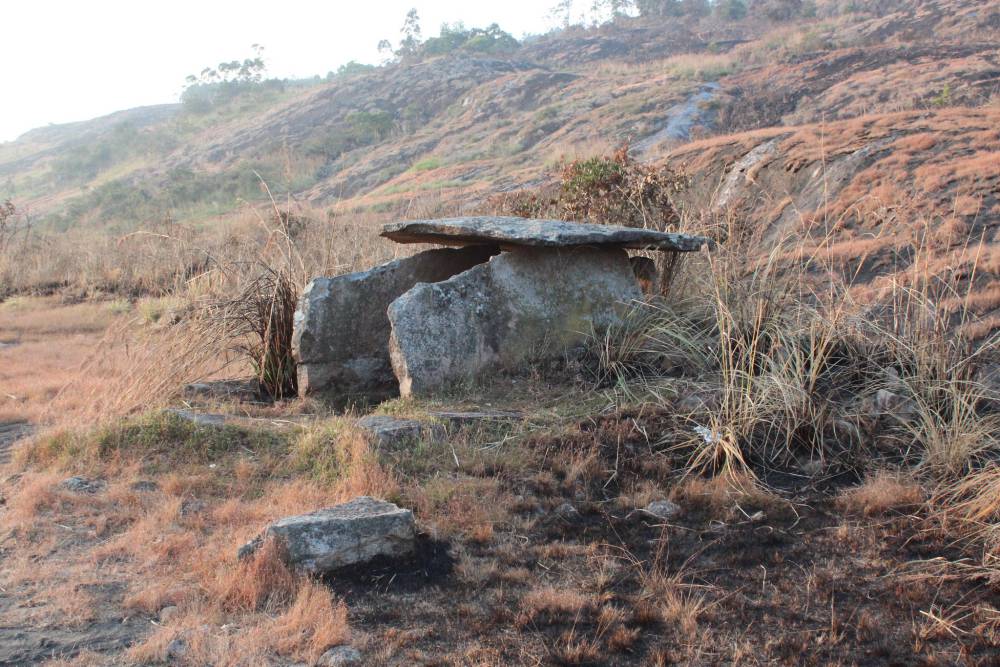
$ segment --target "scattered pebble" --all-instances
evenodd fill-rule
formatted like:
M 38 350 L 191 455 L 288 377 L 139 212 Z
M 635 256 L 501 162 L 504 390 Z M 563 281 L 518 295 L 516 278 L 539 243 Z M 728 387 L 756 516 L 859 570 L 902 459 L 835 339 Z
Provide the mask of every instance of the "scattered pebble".
M 566 502 L 555 508 L 552 512 L 553 516 L 568 518 L 579 516 L 578 510 L 571 504 Z
M 352 667 L 356 665 L 360 665 L 362 661 L 362 656 L 358 650 L 349 646 L 339 646 L 328 650 L 318 660 L 317 665 L 321 667 Z
M 64 488 L 73 492 L 80 493 L 96 493 L 103 487 L 103 483 L 97 481 L 93 481 L 81 476 L 73 476 L 62 481 L 60 485 Z
M 160 610 L 159 615 L 159 621 L 164 624 L 168 623 L 179 615 L 179 608 L 173 605 L 169 605 Z
M 159 490 L 159 485 L 155 481 L 147 480 L 139 480 L 130 485 L 130 490 L 138 492 L 154 492 Z
M 680 514 L 681 510 L 680 506 L 668 500 L 657 500 L 649 503 L 646 507 L 634 510 L 630 512 L 627 518 L 639 517 L 642 518 L 651 518 L 663 521 L 667 521 L 674 518 Z
M 187 645 L 185 641 L 179 638 L 173 640 L 167 645 L 165 653 L 168 660 L 178 660 L 183 658 L 187 652 Z

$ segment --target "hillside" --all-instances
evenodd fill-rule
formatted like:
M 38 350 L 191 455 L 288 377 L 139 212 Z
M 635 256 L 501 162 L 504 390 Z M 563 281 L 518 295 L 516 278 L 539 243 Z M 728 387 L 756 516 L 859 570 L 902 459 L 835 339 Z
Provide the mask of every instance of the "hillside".
M 1000 84 L 1000 64 L 995 42 L 1000 10 L 994 1 L 879 2 L 880 14 L 836 11 L 835 3 L 820 3 L 817 17 L 775 22 L 759 17 L 724 22 L 716 18 L 624 19 L 593 29 L 573 28 L 528 40 L 501 57 L 457 52 L 416 62 L 406 61 L 325 81 L 263 86 L 202 114 L 175 105 L 131 110 L 91 121 L 35 130 L 0 148 L 0 194 L 61 228 L 100 225 L 129 229 L 166 217 L 192 221 L 233 210 L 241 200 L 260 201 L 254 169 L 273 189 L 318 206 L 354 201 L 384 210 L 430 192 L 466 204 L 485 194 L 533 183 L 561 156 L 586 155 L 629 139 L 646 160 L 690 139 L 772 127 L 790 127 L 913 110 L 934 116 L 949 108 L 994 108 Z

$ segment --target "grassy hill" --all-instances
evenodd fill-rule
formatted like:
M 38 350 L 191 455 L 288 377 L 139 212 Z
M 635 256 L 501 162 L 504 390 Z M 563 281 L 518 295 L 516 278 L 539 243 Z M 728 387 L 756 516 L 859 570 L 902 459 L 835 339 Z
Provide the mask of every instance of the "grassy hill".
M 820 3 L 815 16 L 777 22 L 753 15 L 741 20 L 677 18 L 622 18 L 598 28 L 571 28 L 528 40 L 495 55 L 460 49 L 315 81 L 261 83 L 206 110 L 173 105 L 130 110 L 90 121 L 35 130 L 0 148 L 0 193 L 59 230 L 98 225 L 127 231 L 164 218 L 198 221 L 262 199 L 256 171 L 272 189 L 320 207 L 346 202 L 385 210 L 432 191 L 451 201 L 474 202 L 478 196 L 535 182 L 559 157 L 590 154 L 629 139 L 647 160 L 686 140 L 772 127 L 790 127 L 911 110 L 932 114 L 948 108 L 995 107 L 1000 71 L 996 48 L 997 2 L 935 1 L 878 3 L 878 13 L 864 8 L 841 12 L 835 3 Z

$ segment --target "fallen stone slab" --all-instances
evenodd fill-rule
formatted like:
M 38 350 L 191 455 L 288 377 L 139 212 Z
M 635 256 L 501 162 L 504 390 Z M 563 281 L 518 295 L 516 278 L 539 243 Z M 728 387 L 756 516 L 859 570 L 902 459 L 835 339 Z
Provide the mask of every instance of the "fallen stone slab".
M 251 402 L 262 400 L 262 390 L 257 380 L 238 380 L 222 380 L 193 383 L 186 385 L 183 392 L 184 397 L 192 399 L 208 399 L 235 400 Z
M 441 425 L 383 415 L 370 415 L 360 419 L 356 423 L 370 444 L 382 448 L 397 448 L 415 444 L 424 439 L 435 441 L 442 440 L 446 435 Z
M 402 222 L 385 225 L 381 235 L 398 243 L 431 243 L 453 246 L 495 244 L 504 249 L 519 247 L 548 247 L 595 246 L 644 250 L 658 250 L 680 252 L 693 252 L 714 244 L 707 237 L 620 226 L 571 222 L 558 220 L 532 219 L 513 217 L 476 216 L 469 217 Z
M 398 384 L 394 376 L 388 350 L 390 326 L 386 311 L 391 302 L 418 283 L 435 283 L 449 278 L 486 261 L 499 251 L 495 246 L 479 246 L 460 249 L 434 249 L 381 265 L 370 270 L 328 278 L 317 278 L 310 282 L 302 294 L 294 321 L 293 353 L 298 364 L 298 382 L 300 395 L 326 394 L 339 399 L 379 400 L 396 395 Z
M 200 413 L 184 409 L 166 409 L 166 413 L 199 426 L 207 426 L 220 427 L 225 425 L 227 419 L 225 415 L 205 413 Z
M 519 421 L 524 419 L 524 415 L 518 412 L 486 410 L 488 411 L 431 411 L 427 413 L 430 417 L 458 428 L 493 422 Z
M 643 297 L 624 250 L 617 248 L 577 248 L 557 249 L 527 248 L 502 254 L 448 280 L 434 284 L 418 284 L 390 304 L 388 314 L 392 329 L 389 346 L 392 364 L 402 396 L 430 393 L 453 382 L 475 379 L 492 367 L 515 369 L 530 360 L 555 356 L 582 344 L 592 333 L 599 333 L 621 321 L 621 315 L 630 303 Z
M 361 496 L 343 504 L 302 515 L 286 517 L 271 524 L 261 536 L 243 546 L 237 554 L 241 559 L 250 556 L 268 539 L 277 539 L 283 545 L 290 566 L 299 571 L 311 574 L 321 574 L 349 565 L 366 562 L 378 556 L 392 557 L 406 555 L 413 550 L 416 533 L 412 512 L 385 501 L 365 496 Z

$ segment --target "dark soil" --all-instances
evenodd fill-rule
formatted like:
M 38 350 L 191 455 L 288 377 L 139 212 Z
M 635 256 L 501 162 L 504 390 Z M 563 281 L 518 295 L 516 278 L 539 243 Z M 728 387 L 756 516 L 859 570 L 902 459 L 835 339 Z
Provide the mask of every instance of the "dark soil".
M 843 518 L 828 495 L 796 498 L 793 513 L 724 524 L 695 509 L 668 526 L 611 516 L 596 506 L 583 507 L 577 520 L 539 519 L 529 535 L 497 534 L 496 543 L 470 548 L 469 557 L 500 562 L 496 574 L 482 585 L 469 585 L 450 572 L 441 549 L 422 546 L 416 558 L 395 564 L 382 563 L 368 577 L 357 571 L 330 580 L 331 587 L 349 601 L 353 624 L 376 637 L 407 635 L 406 648 L 373 658 L 373 664 L 461 664 L 469 651 L 492 660 L 484 664 L 726 664 L 849 665 L 1000 664 L 1000 644 L 992 632 L 950 631 L 934 624 L 927 614 L 961 616 L 976 608 L 1000 606 L 1000 596 L 990 588 L 918 575 L 906 579 L 907 565 L 938 556 L 957 558 L 961 555 L 931 535 L 916 534 L 909 518 L 899 516 L 863 526 Z M 549 615 L 524 623 L 520 598 L 540 581 L 559 588 L 593 591 L 601 553 L 621 564 L 611 584 L 597 595 L 603 605 L 623 610 L 623 629 L 638 631 L 634 643 L 614 647 L 599 622 L 597 605 L 575 614 Z M 677 575 L 691 595 L 703 595 L 706 605 L 692 635 L 662 620 L 646 618 L 641 612 L 643 572 Z M 594 643 L 592 658 L 575 660 L 566 649 L 570 638 Z M 531 574 L 525 583 L 509 581 L 504 572 L 522 568 Z
M 621 426 L 631 420 L 617 417 L 583 427 L 577 441 L 558 437 L 536 443 L 553 465 L 569 451 L 595 439 L 621 475 L 615 481 L 571 487 L 561 483 L 509 479 L 514 515 L 485 542 L 455 541 L 449 558 L 441 543 L 424 540 L 413 559 L 380 563 L 375 573 L 341 572 L 327 583 L 349 603 L 352 624 L 376 640 L 366 653 L 373 665 L 489 664 L 502 665 L 665 665 L 672 664 L 899 665 L 1000 665 L 1000 593 L 967 577 L 944 578 L 931 573 L 927 561 L 936 557 L 956 562 L 964 555 L 950 539 L 928 528 L 929 522 L 900 512 L 874 517 L 851 516 L 837 500 L 841 491 L 860 480 L 850 469 L 816 478 L 791 470 L 767 470 L 773 494 L 750 494 L 720 507 L 717 501 L 677 493 L 682 515 L 668 523 L 630 515 L 613 501 L 624 481 L 652 458 Z M 527 595 L 541 586 L 586 595 L 588 602 L 574 612 L 531 610 Z M 696 624 L 685 624 L 683 614 L 649 612 L 666 594 L 649 581 L 669 579 L 674 595 L 702 601 Z M 637 431 L 651 432 L 669 415 L 649 414 L 632 420 Z M 568 502 L 578 511 L 563 514 L 551 509 Z

